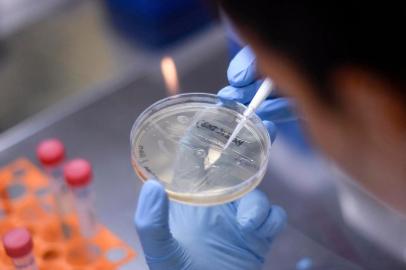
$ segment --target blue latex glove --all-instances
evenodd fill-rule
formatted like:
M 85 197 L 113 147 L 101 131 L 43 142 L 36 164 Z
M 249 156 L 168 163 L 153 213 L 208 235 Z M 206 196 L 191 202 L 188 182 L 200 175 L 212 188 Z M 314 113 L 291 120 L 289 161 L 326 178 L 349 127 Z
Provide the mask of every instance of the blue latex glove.
M 256 63 L 256 58 L 251 49 L 247 46 L 242 49 L 231 61 L 227 71 L 228 80 L 230 85 L 219 91 L 218 95 L 221 99 L 237 101 L 244 104 L 248 104 L 254 96 L 262 81 L 258 79 Z M 267 127 L 272 139 L 274 139 L 276 134 L 276 127 L 271 123 L 275 123 L 293 120 L 297 117 L 293 113 L 291 102 L 284 98 L 277 98 L 271 94 L 272 95 L 259 106 L 256 112 L 259 117 L 263 120 L 266 127 Z
M 264 193 L 258 190 L 253 191 L 237 201 L 222 205 L 209 207 L 203 207 L 191 206 L 169 201 L 163 186 L 156 181 L 148 180 L 142 188 L 135 216 L 135 224 L 143 247 L 146 260 L 150 270 L 206 270 L 210 269 L 233 270 L 254 270 L 261 269 L 266 254 L 273 239 L 283 227 L 286 217 L 285 211 L 281 207 L 271 205 Z

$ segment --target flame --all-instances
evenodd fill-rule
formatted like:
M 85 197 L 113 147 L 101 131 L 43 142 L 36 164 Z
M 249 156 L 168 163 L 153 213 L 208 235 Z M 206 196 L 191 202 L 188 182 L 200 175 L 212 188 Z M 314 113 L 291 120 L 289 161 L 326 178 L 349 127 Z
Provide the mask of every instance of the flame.
M 173 58 L 167 56 L 162 58 L 161 63 L 161 70 L 166 86 L 167 91 L 169 95 L 174 95 L 178 93 L 179 91 L 179 84 L 176 67 Z

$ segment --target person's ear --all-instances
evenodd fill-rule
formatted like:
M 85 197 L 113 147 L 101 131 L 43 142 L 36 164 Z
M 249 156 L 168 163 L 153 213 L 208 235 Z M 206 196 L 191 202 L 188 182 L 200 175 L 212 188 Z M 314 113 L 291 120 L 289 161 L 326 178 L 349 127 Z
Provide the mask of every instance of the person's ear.
M 398 87 L 383 77 L 371 71 L 364 69 L 352 67 L 343 67 L 333 72 L 332 81 L 338 101 L 343 110 L 347 112 L 347 116 L 372 139 L 382 141 L 385 137 L 393 139 L 405 139 L 406 131 L 406 108 L 404 103 L 405 99 L 401 97 Z

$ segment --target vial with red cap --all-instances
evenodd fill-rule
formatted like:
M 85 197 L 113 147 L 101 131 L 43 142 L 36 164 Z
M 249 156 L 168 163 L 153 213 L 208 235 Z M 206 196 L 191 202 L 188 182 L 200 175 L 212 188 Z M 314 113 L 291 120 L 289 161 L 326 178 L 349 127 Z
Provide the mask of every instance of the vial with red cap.
M 50 180 L 50 184 L 52 192 L 54 197 L 55 205 L 55 211 L 60 219 L 62 232 L 65 238 L 69 238 L 70 234 L 70 230 L 64 220 L 67 213 L 69 213 L 71 206 L 69 191 L 64 181 L 63 174 L 63 165 L 65 158 L 65 146 L 60 140 L 55 138 L 52 138 L 41 141 L 38 145 L 36 151 L 38 160 L 40 161 Z
M 7 255 L 10 257 L 13 263 L 16 270 L 38 270 L 38 269 L 33 253 L 33 245 L 32 238 L 30 233 L 27 229 L 23 228 L 15 228 L 5 233 L 2 238 L 3 246 Z
M 97 232 L 97 222 L 96 220 L 93 202 L 93 193 L 91 188 L 91 184 L 93 175 L 91 164 L 87 160 L 78 158 L 79 159 L 74 159 L 66 163 L 64 167 L 64 175 L 65 181 L 70 188 L 72 193 L 81 233 L 86 238 L 92 237 Z

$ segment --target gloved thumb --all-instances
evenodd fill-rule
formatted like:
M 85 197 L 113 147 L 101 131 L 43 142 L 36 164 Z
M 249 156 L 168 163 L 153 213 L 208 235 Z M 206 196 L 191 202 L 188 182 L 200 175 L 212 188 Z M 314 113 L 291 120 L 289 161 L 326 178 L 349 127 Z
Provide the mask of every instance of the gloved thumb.
M 134 221 L 144 252 L 146 260 L 151 270 L 159 270 L 168 269 L 169 266 L 175 269 L 183 269 L 190 261 L 184 250 L 172 235 L 170 231 L 168 219 L 169 217 L 169 201 L 166 193 L 162 185 L 153 180 L 149 180 L 143 185 L 139 198 Z

